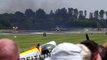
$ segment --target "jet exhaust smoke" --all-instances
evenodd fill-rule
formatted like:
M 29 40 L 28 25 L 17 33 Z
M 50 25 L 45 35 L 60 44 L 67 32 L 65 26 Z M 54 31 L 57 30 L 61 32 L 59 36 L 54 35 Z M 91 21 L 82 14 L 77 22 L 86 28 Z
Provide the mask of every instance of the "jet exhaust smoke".
M 12 0 L 8 0 L 8 2 L 6 2 L 6 3 L 3 10 L 5 12 L 10 12 L 8 13 L 19 11 L 23 12 L 27 9 L 33 9 L 31 10 L 35 11 L 40 8 L 44 9 L 46 12 L 50 12 L 50 10 L 56 10 L 56 9 L 65 7 L 66 5 L 65 1 L 67 2 L 67 0 Z
M 30 8 L 30 9 L 34 10 L 35 9 L 37 5 L 34 4 L 36 4 L 35 1 L 36 0 L 10 0 L 7 4 L 6 8 L 7 12 L 12 12 L 19 11 L 24 12 L 25 10 Z

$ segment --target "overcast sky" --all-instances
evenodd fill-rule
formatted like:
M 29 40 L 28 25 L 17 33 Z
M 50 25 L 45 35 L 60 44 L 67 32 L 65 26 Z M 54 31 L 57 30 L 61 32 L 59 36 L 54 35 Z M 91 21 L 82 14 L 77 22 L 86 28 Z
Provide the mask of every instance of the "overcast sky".
M 103 9 L 107 11 L 107 0 L 0 0 L 0 13 L 9 12 L 10 13 L 11 12 L 20 11 L 24 12 L 26 8 L 27 10 L 29 8 L 34 10 L 35 11 L 40 8 L 44 9 L 47 13 L 48 12 L 51 10 L 54 10 L 58 8 L 64 8 L 62 7 L 69 8 L 70 7 L 79 9 L 80 10 L 87 10 L 88 12 L 92 12 L 96 10 L 100 10 Z

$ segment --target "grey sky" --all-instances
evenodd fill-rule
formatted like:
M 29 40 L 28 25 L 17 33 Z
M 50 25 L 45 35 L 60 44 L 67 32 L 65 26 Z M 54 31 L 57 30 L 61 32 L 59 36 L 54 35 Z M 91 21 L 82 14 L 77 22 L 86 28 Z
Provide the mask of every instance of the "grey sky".
M 40 8 L 46 9 L 44 10 L 47 12 L 51 11 L 49 10 L 54 10 L 58 8 L 64 8 L 62 7 L 68 8 L 69 7 L 76 8 L 80 10 L 87 10 L 89 12 L 93 12 L 95 10 L 99 10 L 103 9 L 107 11 L 107 6 L 106 8 L 107 4 L 107 0 L 0 0 L 0 13 L 9 12 L 22 11 L 23 12 L 26 10 L 24 9 L 30 8 L 34 10 L 35 11 Z

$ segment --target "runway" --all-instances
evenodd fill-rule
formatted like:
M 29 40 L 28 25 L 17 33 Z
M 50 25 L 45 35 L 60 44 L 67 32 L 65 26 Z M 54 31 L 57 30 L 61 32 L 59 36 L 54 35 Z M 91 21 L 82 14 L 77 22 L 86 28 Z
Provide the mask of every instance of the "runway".
M 75 34 L 88 33 L 105 33 L 107 32 L 99 31 L 86 31 L 88 32 L 84 31 L 57 31 L 59 32 L 55 31 L 46 31 L 45 33 L 48 34 Z M 17 34 L 21 35 L 22 33 L 22 35 L 27 34 L 42 34 L 45 32 L 28 32 L 22 31 L 24 32 L 21 31 L 20 33 L 20 31 L 16 33 L 10 32 L 0 32 L 0 35 L 12 35 Z

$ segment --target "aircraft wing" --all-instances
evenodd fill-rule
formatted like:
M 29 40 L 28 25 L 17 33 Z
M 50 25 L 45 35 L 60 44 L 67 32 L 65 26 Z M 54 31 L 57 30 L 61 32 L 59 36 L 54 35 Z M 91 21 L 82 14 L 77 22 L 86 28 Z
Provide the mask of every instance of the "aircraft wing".
M 20 59 L 23 60 L 31 60 L 36 59 L 40 56 L 38 55 L 41 55 L 38 49 L 36 48 L 29 50 L 21 53 L 20 55 Z

